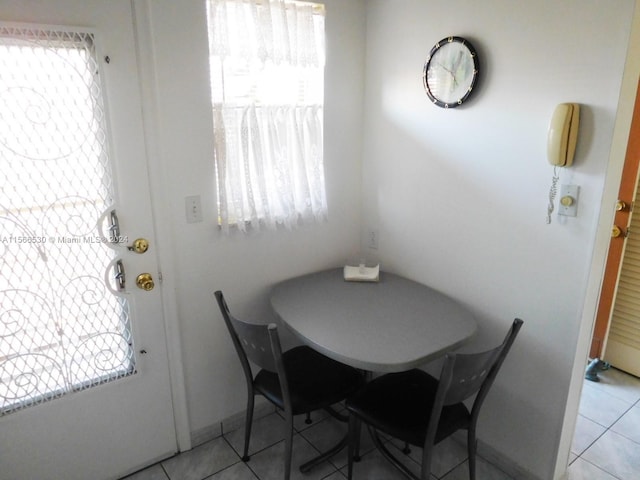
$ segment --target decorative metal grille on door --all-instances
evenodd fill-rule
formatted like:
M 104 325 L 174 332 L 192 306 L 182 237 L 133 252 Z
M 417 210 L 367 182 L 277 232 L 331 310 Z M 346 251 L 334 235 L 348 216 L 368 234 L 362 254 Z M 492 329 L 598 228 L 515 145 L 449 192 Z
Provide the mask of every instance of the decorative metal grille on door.
M 113 201 L 113 183 L 108 153 L 108 140 L 98 63 L 92 33 L 49 30 L 14 25 L 0 27 L 0 177 L 2 181 L 0 196 L 0 415 L 134 373 L 134 362 L 128 301 L 112 293 L 105 283 L 105 271 L 116 255 L 96 228 L 97 220 Z

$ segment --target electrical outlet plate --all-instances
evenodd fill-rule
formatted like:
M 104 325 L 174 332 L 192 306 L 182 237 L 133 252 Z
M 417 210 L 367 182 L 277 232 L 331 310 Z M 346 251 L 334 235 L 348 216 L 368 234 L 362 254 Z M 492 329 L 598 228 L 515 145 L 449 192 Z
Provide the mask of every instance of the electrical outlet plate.
M 367 232 L 367 247 L 370 249 L 374 249 L 374 250 L 378 249 L 378 231 L 374 229 L 369 229 Z

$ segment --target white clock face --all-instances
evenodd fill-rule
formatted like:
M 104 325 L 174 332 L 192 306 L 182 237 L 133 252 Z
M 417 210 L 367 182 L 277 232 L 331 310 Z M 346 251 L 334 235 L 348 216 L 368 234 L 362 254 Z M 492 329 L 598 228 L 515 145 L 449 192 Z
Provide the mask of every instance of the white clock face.
M 433 54 L 428 61 L 425 82 L 425 86 L 435 99 L 451 106 L 459 104 L 470 91 L 474 83 L 475 69 L 474 53 L 463 43 L 456 41 L 445 41 Z

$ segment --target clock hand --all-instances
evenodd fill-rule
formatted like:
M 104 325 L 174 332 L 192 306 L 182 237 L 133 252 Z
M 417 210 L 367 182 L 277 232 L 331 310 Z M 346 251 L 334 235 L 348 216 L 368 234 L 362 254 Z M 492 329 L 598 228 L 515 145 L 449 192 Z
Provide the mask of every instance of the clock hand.
M 447 68 L 446 66 L 441 63 L 438 63 L 437 65 L 450 74 L 453 75 L 452 71 Z
M 453 69 L 453 71 L 457 71 L 457 70 L 459 67 L 462 60 L 463 54 L 464 53 L 460 51 L 459 53 L 458 51 L 458 56 L 455 62 Z
M 452 71 L 452 75 L 454 80 L 455 87 L 458 83 L 457 81 L 456 74 L 457 72 L 463 57 L 463 52 L 458 52 L 458 55 L 453 67 Z
M 456 78 L 453 72 L 441 63 L 436 64 L 452 76 L 454 87 L 458 85 L 457 84 Z

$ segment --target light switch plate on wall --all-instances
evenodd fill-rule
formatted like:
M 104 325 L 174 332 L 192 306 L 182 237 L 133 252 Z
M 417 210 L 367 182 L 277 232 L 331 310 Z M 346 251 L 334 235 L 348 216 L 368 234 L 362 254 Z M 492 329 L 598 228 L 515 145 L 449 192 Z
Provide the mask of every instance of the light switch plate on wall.
M 187 223 L 197 223 L 202 221 L 201 200 L 199 195 L 185 197 L 185 211 L 186 219 Z

